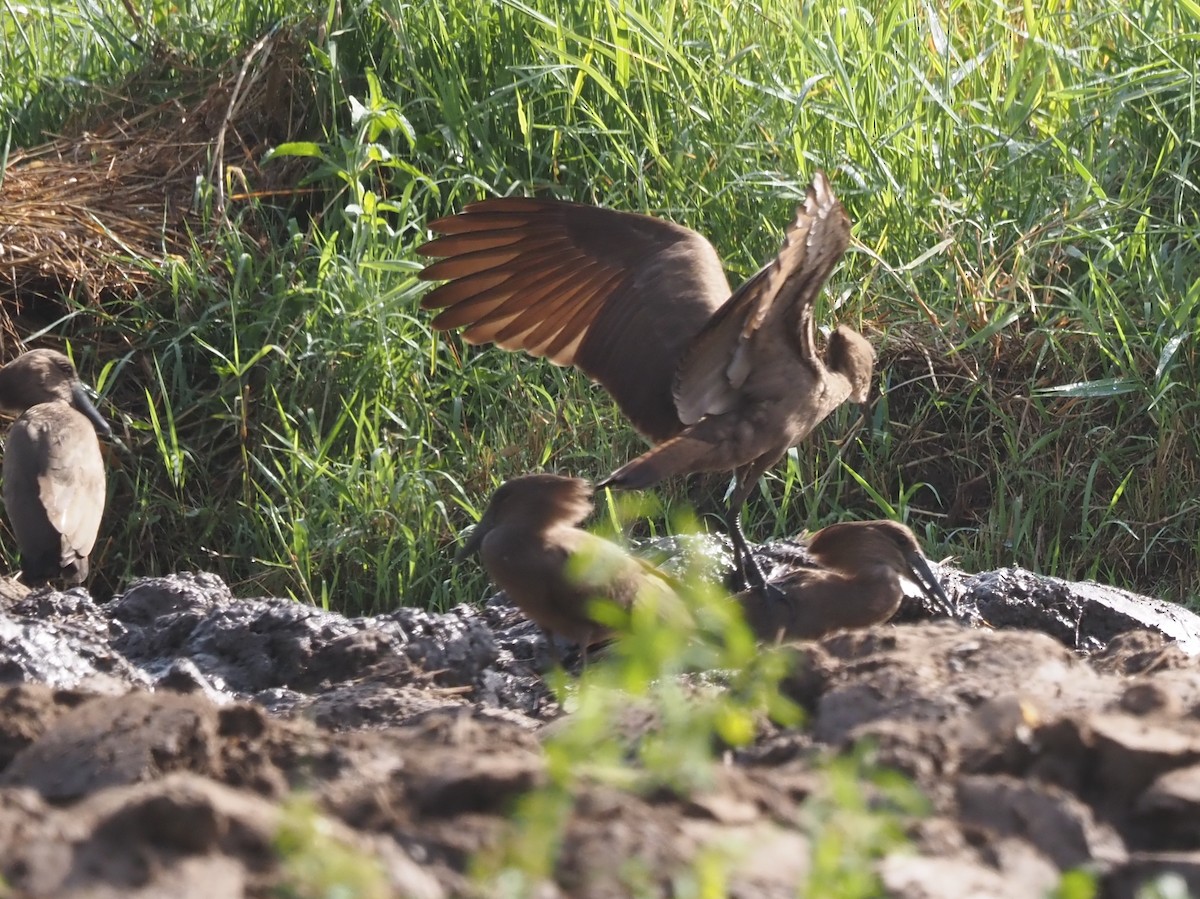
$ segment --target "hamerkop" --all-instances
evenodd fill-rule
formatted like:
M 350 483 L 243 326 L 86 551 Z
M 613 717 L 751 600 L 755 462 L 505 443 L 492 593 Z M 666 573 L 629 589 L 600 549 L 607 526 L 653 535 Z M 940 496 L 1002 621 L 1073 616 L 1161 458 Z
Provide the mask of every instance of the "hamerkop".
M 444 258 L 424 268 L 421 279 L 449 281 L 425 295 L 422 307 L 442 309 L 432 324 L 441 330 L 461 327 L 467 341 L 523 350 L 561 365 L 574 365 L 604 386 L 636 428 L 656 446 L 611 474 L 600 486 L 643 489 L 670 475 L 708 471 L 737 471 L 726 518 L 744 580 L 761 585 L 764 580 L 740 529 L 740 510 L 760 477 L 844 400 L 866 401 L 875 354 L 863 336 L 843 324 L 831 333 L 821 357 L 814 341 L 813 301 L 848 244 L 850 220 L 823 173 L 817 172 L 778 255 L 732 294 L 713 245 L 690 229 L 653 217 L 564 202 L 523 198 L 490 199 L 468 205 L 460 214 L 432 222 L 430 229 L 441 236 L 419 248 L 421 254 Z
M 533 474 L 512 479 L 498 488 L 475 529 L 457 555 L 460 559 L 477 552 L 490 577 L 528 617 L 549 634 L 557 634 L 586 648 L 613 636 L 608 628 L 593 619 L 589 610 L 595 600 L 608 600 L 628 609 L 635 601 L 678 604 L 673 588 L 663 574 L 616 545 L 577 527 L 592 511 L 592 489 L 585 480 L 548 474 Z
M 917 540 L 909 527 L 891 520 L 837 523 L 815 532 L 807 544 L 804 562 L 769 583 L 782 594 L 782 600 L 765 597 L 762 590 L 750 588 L 737 595 L 749 625 L 761 640 L 815 639 L 841 629 L 862 628 L 888 621 L 899 608 L 902 597 L 901 577 L 911 579 L 940 610 L 955 618 L 956 612 L 926 560 Z
M 3 501 L 21 553 L 22 581 L 34 586 L 59 577 L 68 583 L 81 583 L 88 575 L 88 557 L 95 543 L 105 503 L 106 477 L 96 432 L 109 436 L 110 428 L 88 397 L 72 362 L 61 353 L 44 348 L 27 352 L 0 369 L 0 411 L 20 415 L 6 434 L 3 462 Z

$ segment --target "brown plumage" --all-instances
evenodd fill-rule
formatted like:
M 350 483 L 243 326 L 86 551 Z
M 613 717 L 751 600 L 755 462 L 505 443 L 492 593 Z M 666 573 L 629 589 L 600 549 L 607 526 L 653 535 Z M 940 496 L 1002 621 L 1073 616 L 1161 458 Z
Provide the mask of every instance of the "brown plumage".
M 608 628 L 592 619 L 589 608 L 595 600 L 608 600 L 628 609 L 636 601 L 679 602 L 665 575 L 610 542 L 577 527 L 592 511 L 592 489 L 585 480 L 548 474 L 532 474 L 509 480 L 496 491 L 481 519 L 458 554 L 459 559 L 477 552 L 492 581 L 532 620 L 545 631 L 562 636 L 587 648 L 612 636 Z
M 816 350 L 812 309 L 814 299 L 848 244 L 850 221 L 823 173 L 818 172 L 777 256 L 731 295 L 716 252 L 706 239 L 690 229 L 652 217 L 563 202 L 521 198 L 492 199 L 468 205 L 462 213 L 430 224 L 439 236 L 418 251 L 442 259 L 423 270 L 422 279 L 448 281 L 425 295 L 422 306 L 444 310 L 434 320 L 435 328 L 461 328 L 467 341 L 524 350 L 562 365 L 575 365 L 606 388 L 637 429 L 657 446 L 612 473 L 601 485 L 641 489 L 671 475 L 707 471 L 737 471 L 727 521 L 741 564 L 762 581 L 740 531 L 739 510 L 762 474 L 845 400 L 866 401 L 875 357 L 869 342 L 845 325 L 830 334 L 823 358 Z
M 942 610 L 954 618 L 956 611 L 930 568 L 912 531 L 901 523 L 883 520 L 838 523 L 817 531 L 808 541 L 804 562 L 769 582 L 783 597 L 765 597 L 762 590 L 748 589 L 737 596 L 750 627 L 761 640 L 815 639 L 840 629 L 861 628 L 888 621 L 899 608 L 902 597 L 901 577 L 910 579 Z
M 58 577 L 70 584 L 84 582 L 88 573 L 88 557 L 94 545 L 105 503 L 106 477 L 96 432 L 109 436 L 109 427 L 88 397 L 69 358 L 56 351 L 41 349 L 27 352 L 0 369 L 0 411 L 20 415 L 6 434 L 3 463 L 3 495 L 5 508 L 20 549 L 23 581 L 33 586 Z

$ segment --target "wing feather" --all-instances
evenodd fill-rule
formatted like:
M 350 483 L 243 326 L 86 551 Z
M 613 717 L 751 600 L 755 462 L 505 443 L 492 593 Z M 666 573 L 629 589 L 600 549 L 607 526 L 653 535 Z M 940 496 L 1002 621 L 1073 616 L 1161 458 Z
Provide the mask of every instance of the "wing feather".
M 529 312 L 536 315 L 543 306 L 557 297 L 563 285 L 576 280 L 581 260 L 586 263 L 586 259 L 576 257 L 548 267 L 540 283 L 526 272 L 506 273 L 488 273 L 458 282 L 452 282 L 435 289 L 432 294 L 447 288 L 455 288 L 453 302 L 435 318 L 434 326 L 442 329 L 488 323 L 498 317 L 510 317 L 513 312 Z M 473 282 L 470 286 L 465 285 L 465 280 Z
M 652 217 L 551 200 L 498 198 L 470 204 L 460 214 L 437 220 L 428 226 L 438 237 L 418 249 L 421 254 L 440 258 L 421 273 L 423 280 L 447 280 L 424 296 L 422 307 L 442 309 L 432 324 L 439 329 L 462 328 L 467 341 L 494 343 L 576 366 L 604 386 L 637 428 L 652 440 L 666 439 L 681 428 L 672 391 L 679 363 L 691 342 L 730 294 L 714 248 L 695 231 Z
M 753 351 L 753 344 L 761 332 L 771 341 L 784 331 L 791 337 L 798 357 L 815 369 L 821 365 L 815 349 L 812 306 L 816 296 L 849 243 L 850 221 L 823 172 L 817 172 L 794 219 L 787 229 L 779 255 L 743 284 L 698 335 L 680 366 L 674 387 L 675 401 L 682 423 L 693 424 L 705 415 L 727 412 L 737 400 L 737 392 L 749 375 L 756 360 L 764 356 Z

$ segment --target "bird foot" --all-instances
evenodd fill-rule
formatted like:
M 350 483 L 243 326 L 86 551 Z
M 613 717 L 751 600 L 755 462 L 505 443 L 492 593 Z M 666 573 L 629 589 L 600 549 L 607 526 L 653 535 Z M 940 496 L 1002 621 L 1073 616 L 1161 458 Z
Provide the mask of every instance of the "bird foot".
M 736 561 L 735 579 L 734 584 L 737 589 L 733 592 L 751 589 L 761 593 L 768 601 L 783 601 L 786 597 L 785 592 L 767 579 L 759 561 L 750 551 L 748 546 L 744 553 Z
M 765 582 L 758 588 L 765 600 L 772 603 L 783 603 L 787 601 L 787 593 L 780 587 L 770 582 Z
M 943 615 L 953 621 L 959 621 L 963 619 L 962 613 L 955 600 L 944 598 L 935 598 L 928 606 L 935 617 L 939 614 Z

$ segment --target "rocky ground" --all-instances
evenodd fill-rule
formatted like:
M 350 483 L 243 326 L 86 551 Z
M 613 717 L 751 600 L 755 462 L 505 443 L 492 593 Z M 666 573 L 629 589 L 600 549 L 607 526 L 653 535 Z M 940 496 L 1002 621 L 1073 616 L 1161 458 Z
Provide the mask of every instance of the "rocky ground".
M 9 594 L 0 615 L 0 872 L 9 897 L 194 897 L 368 895 L 425 897 L 502 895 L 501 884 L 471 876 L 471 860 L 501 840 L 514 801 L 549 778 L 541 738 L 564 714 L 539 677 L 551 658 L 545 641 L 501 599 L 439 615 L 411 609 L 355 620 L 281 599 L 238 599 L 213 575 L 185 574 L 139 581 L 101 606 L 82 591 Z M 763 725 L 753 746 L 725 753 L 716 779 L 700 792 L 628 792 L 594 782 L 576 787 L 557 866 L 535 894 L 541 896 L 686 895 L 705 859 L 719 856 L 729 894 L 744 897 L 796 896 L 798 884 L 814 884 L 813 848 L 844 832 L 843 857 L 859 852 L 888 895 L 906 897 L 1028 897 L 1050 895 L 1066 870 L 1088 870 L 1103 896 L 1133 897 L 1144 884 L 1200 891 L 1200 620 L 1181 609 L 1095 585 L 1071 584 L 1008 570 L 972 576 L 943 571 L 946 587 L 964 610 L 963 622 L 927 621 L 914 601 L 890 624 L 801 646 L 783 690 L 809 713 L 802 730 Z M 872 781 L 860 785 L 869 805 L 844 827 L 845 805 L 828 802 L 828 758 L 853 754 L 871 744 L 871 760 L 904 773 L 929 800 L 926 813 L 886 812 L 886 794 Z M 855 848 L 872 808 L 901 824 L 906 841 Z

